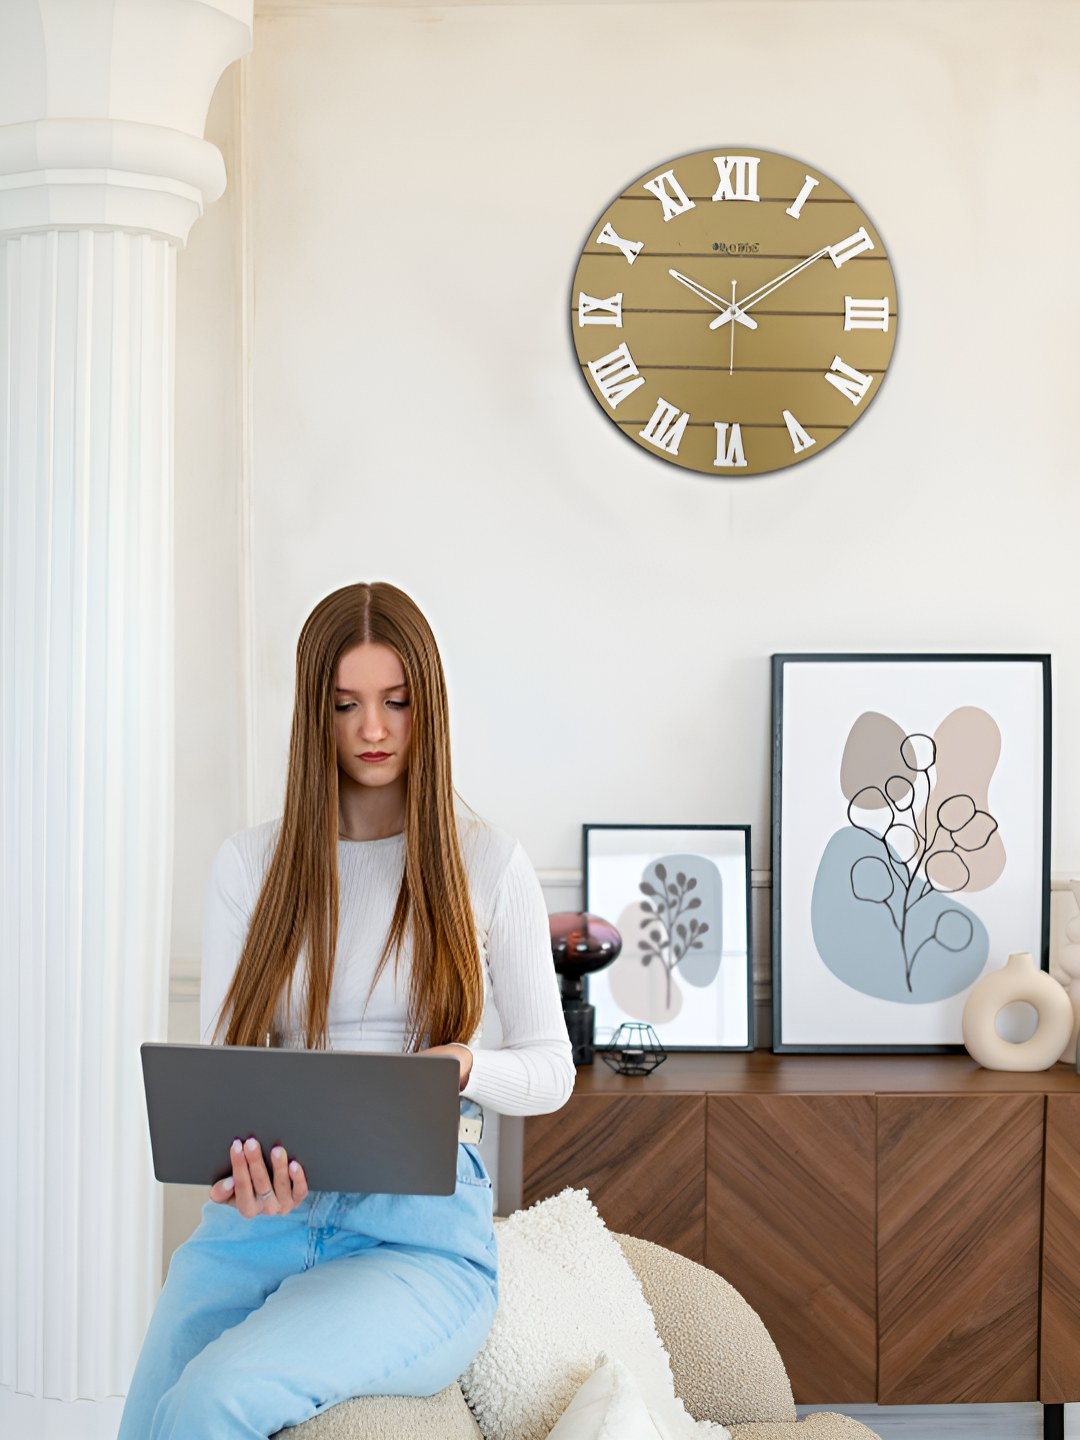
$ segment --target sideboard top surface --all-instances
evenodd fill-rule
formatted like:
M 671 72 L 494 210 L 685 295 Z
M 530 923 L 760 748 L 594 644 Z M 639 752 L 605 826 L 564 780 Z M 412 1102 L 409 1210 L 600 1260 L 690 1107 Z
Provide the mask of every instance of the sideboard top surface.
M 615 1074 L 597 1051 L 595 1064 L 577 1068 L 576 1093 L 606 1095 L 701 1093 L 986 1093 L 1080 1094 L 1080 1078 L 1072 1065 L 1058 1064 L 1044 1072 L 1013 1072 L 985 1070 L 965 1054 L 936 1055 L 844 1054 L 777 1054 L 767 1051 L 747 1052 L 674 1052 L 648 1077 L 629 1077 Z

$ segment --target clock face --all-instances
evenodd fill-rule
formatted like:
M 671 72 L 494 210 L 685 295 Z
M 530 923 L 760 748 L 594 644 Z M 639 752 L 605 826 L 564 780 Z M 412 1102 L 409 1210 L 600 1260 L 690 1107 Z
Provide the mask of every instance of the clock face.
M 714 477 L 739 478 L 773 472 L 814 457 L 845 434 L 868 410 L 882 386 L 898 330 L 894 273 L 880 235 L 853 198 L 816 168 L 780 153 L 722 146 L 659 165 L 628 185 L 593 225 L 574 274 L 571 321 L 574 344 L 585 380 L 602 410 L 636 445 L 672 464 Z

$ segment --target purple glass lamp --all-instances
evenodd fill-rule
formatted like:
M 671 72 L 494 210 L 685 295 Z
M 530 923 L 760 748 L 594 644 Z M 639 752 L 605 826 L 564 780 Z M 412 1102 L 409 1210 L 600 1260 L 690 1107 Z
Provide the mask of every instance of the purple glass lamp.
M 594 1008 L 588 1001 L 586 977 L 613 962 L 621 951 L 622 939 L 617 929 L 607 921 L 585 912 L 561 912 L 548 916 L 554 967 L 559 976 L 564 1017 L 573 1050 L 575 1065 L 594 1064 Z

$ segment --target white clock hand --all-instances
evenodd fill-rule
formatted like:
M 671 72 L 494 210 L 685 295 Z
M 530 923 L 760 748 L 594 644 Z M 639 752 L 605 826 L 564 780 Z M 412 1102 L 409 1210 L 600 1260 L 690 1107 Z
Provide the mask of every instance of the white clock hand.
M 733 370 L 735 334 L 735 325 L 731 325 L 730 338 L 729 375 L 733 375 Z M 732 279 L 731 286 L 732 290 L 731 307 L 733 313 L 736 309 L 736 282 Z
M 740 303 L 740 310 L 744 311 L 768 296 L 829 252 L 829 247 L 825 247 L 806 258 L 784 273 L 744 298 Z M 710 329 L 719 328 L 733 317 L 729 314 L 722 314 L 710 322 Z
M 757 322 L 744 314 L 741 305 L 737 306 L 710 291 L 674 269 L 669 269 L 668 274 L 701 298 L 725 312 L 721 318 L 725 321 L 731 319 L 752 329 L 757 328 Z

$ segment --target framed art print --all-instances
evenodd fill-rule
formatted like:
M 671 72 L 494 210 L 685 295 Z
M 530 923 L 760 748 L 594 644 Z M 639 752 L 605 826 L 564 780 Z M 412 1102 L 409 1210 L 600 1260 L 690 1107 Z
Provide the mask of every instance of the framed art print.
M 1028 951 L 1049 968 L 1050 661 L 1044 655 L 785 655 L 773 656 L 772 932 L 774 1049 L 778 1051 L 945 1051 L 962 1048 L 961 1015 L 969 989 L 980 976 L 1003 965 L 1011 952 Z
M 620 955 L 610 966 L 589 976 L 589 999 L 595 1008 L 595 1046 L 604 1049 L 624 1021 L 651 1024 L 665 1050 L 752 1049 L 750 910 L 750 829 L 744 825 L 689 825 L 657 826 L 583 825 L 583 861 L 585 910 L 613 923 L 623 939 Z

